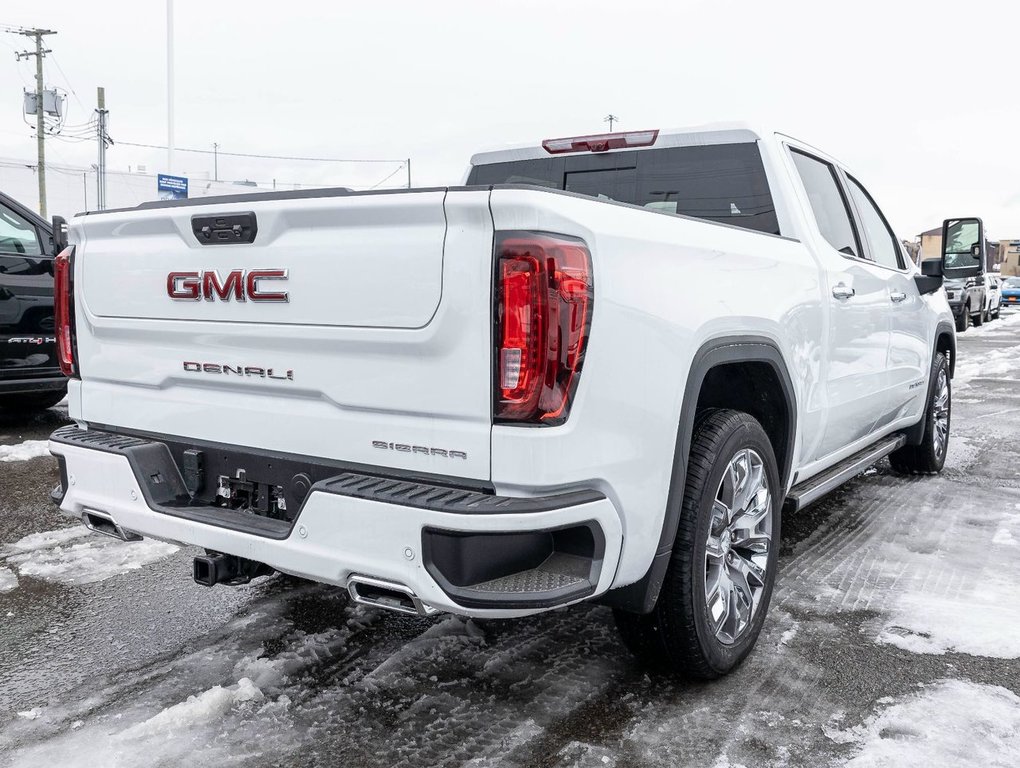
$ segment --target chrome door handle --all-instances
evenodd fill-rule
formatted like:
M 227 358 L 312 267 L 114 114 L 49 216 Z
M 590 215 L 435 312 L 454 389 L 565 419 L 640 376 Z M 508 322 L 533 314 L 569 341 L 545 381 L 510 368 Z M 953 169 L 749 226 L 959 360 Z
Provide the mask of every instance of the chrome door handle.
M 889 295 L 892 302 L 897 303 L 904 301 L 907 297 L 906 293 L 900 292 L 893 292 Z
M 838 299 L 849 299 L 855 295 L 855 288 L 846 286 L 842 281 L 832 288 L 832 296 Z

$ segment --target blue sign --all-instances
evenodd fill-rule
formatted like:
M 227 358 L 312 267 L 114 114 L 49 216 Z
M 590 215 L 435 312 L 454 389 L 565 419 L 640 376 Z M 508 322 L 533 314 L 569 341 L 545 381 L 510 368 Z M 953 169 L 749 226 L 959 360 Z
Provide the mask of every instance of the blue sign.
M 188 179 L 185 177 L 181 177 L 163 174 L 158 174 L 157 179 L 158 200 L 169 200 L 184 199 L 188 198 Z

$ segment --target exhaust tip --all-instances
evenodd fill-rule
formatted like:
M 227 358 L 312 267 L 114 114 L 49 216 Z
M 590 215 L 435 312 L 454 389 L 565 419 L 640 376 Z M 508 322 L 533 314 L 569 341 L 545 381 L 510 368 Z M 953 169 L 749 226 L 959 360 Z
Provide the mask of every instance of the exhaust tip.
M 350 596 L 356 603 L 373 606 L 409 615 L 428 616 L 436 613 L 437 609 L 424 604 L 410 588 L 400 583 L 356 575 L 350 578 L 347 586 Z
M 113 537 L 126 542 L 140 541 L 144 538 L 136 533 L 124 529 L 114 521 L 109 514 L 96 510 L 84 509 L 81 516 L 82 521 L 87 528 L 94 532 Z

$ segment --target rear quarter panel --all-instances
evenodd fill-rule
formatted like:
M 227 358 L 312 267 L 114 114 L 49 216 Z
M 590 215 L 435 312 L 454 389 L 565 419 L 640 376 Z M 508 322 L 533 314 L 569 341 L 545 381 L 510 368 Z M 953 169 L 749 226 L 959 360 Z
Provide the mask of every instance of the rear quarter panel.
M 546 488 L 594 487 L 603 490 L 621 512 L 625 543 L 615 585 L 631 583 L 644 576 L 659 543 L 673 463 L 683 394 L 692 360 L 702 344 L 719 337 L 757 335 L 772 340 L 787 362 L 800 412 L 799 432 L 816 428 L 825 399 L 820 383 L 825 327 L 818 267 L 807 249 L 797 241 L 570 195 L 519 189 L 495 189 L 490 198 L 495 230 L 534 230 L 572 235 L 584 239 L 592 253 L 596 297 L 584 367 L 568 421 L 561 427 L 529 428 L 495 425 L 492 435 L 492 480 L 498 493 L 526 493 L 537 485 Z M 794 448 L 794 467 L 801 440 Z

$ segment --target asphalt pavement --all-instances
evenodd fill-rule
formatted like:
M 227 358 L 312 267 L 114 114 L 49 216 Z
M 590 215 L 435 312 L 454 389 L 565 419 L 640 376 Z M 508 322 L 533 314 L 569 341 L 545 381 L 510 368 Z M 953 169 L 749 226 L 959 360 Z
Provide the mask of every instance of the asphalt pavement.
M 51 456 L 0 463 L 0 740 L 3 764 L 145 766 L 195 764 L 262 766 L 601 765 L 635 766 L 1015 765 L 1020 759 L 1020 609 L 1015 604 L 1020 570 L 1020 312 L 960 335 L 949 460 L 938 478 L 899 478 L 884 462 L 808 509 L 784 519 L 779 579 L 769 618 L 755 652 L 735 674 L 711 684 L 695 684 L 649 677 L 618 641 L 608 609 L 584 605 L 518 621 L 475 621 L 447 616 L 419 620 L 350 604 L 340 590 L 275 576 L 238 588 L 197 586 L 189 576 L 195 550 L 150 542 L 134 545 L 88 535 L 53 507 L 47 495 L 59 478 Z M 43 440 L 68 417 L 60 406 L 30 419 L 0 416 L 0 446 Z

